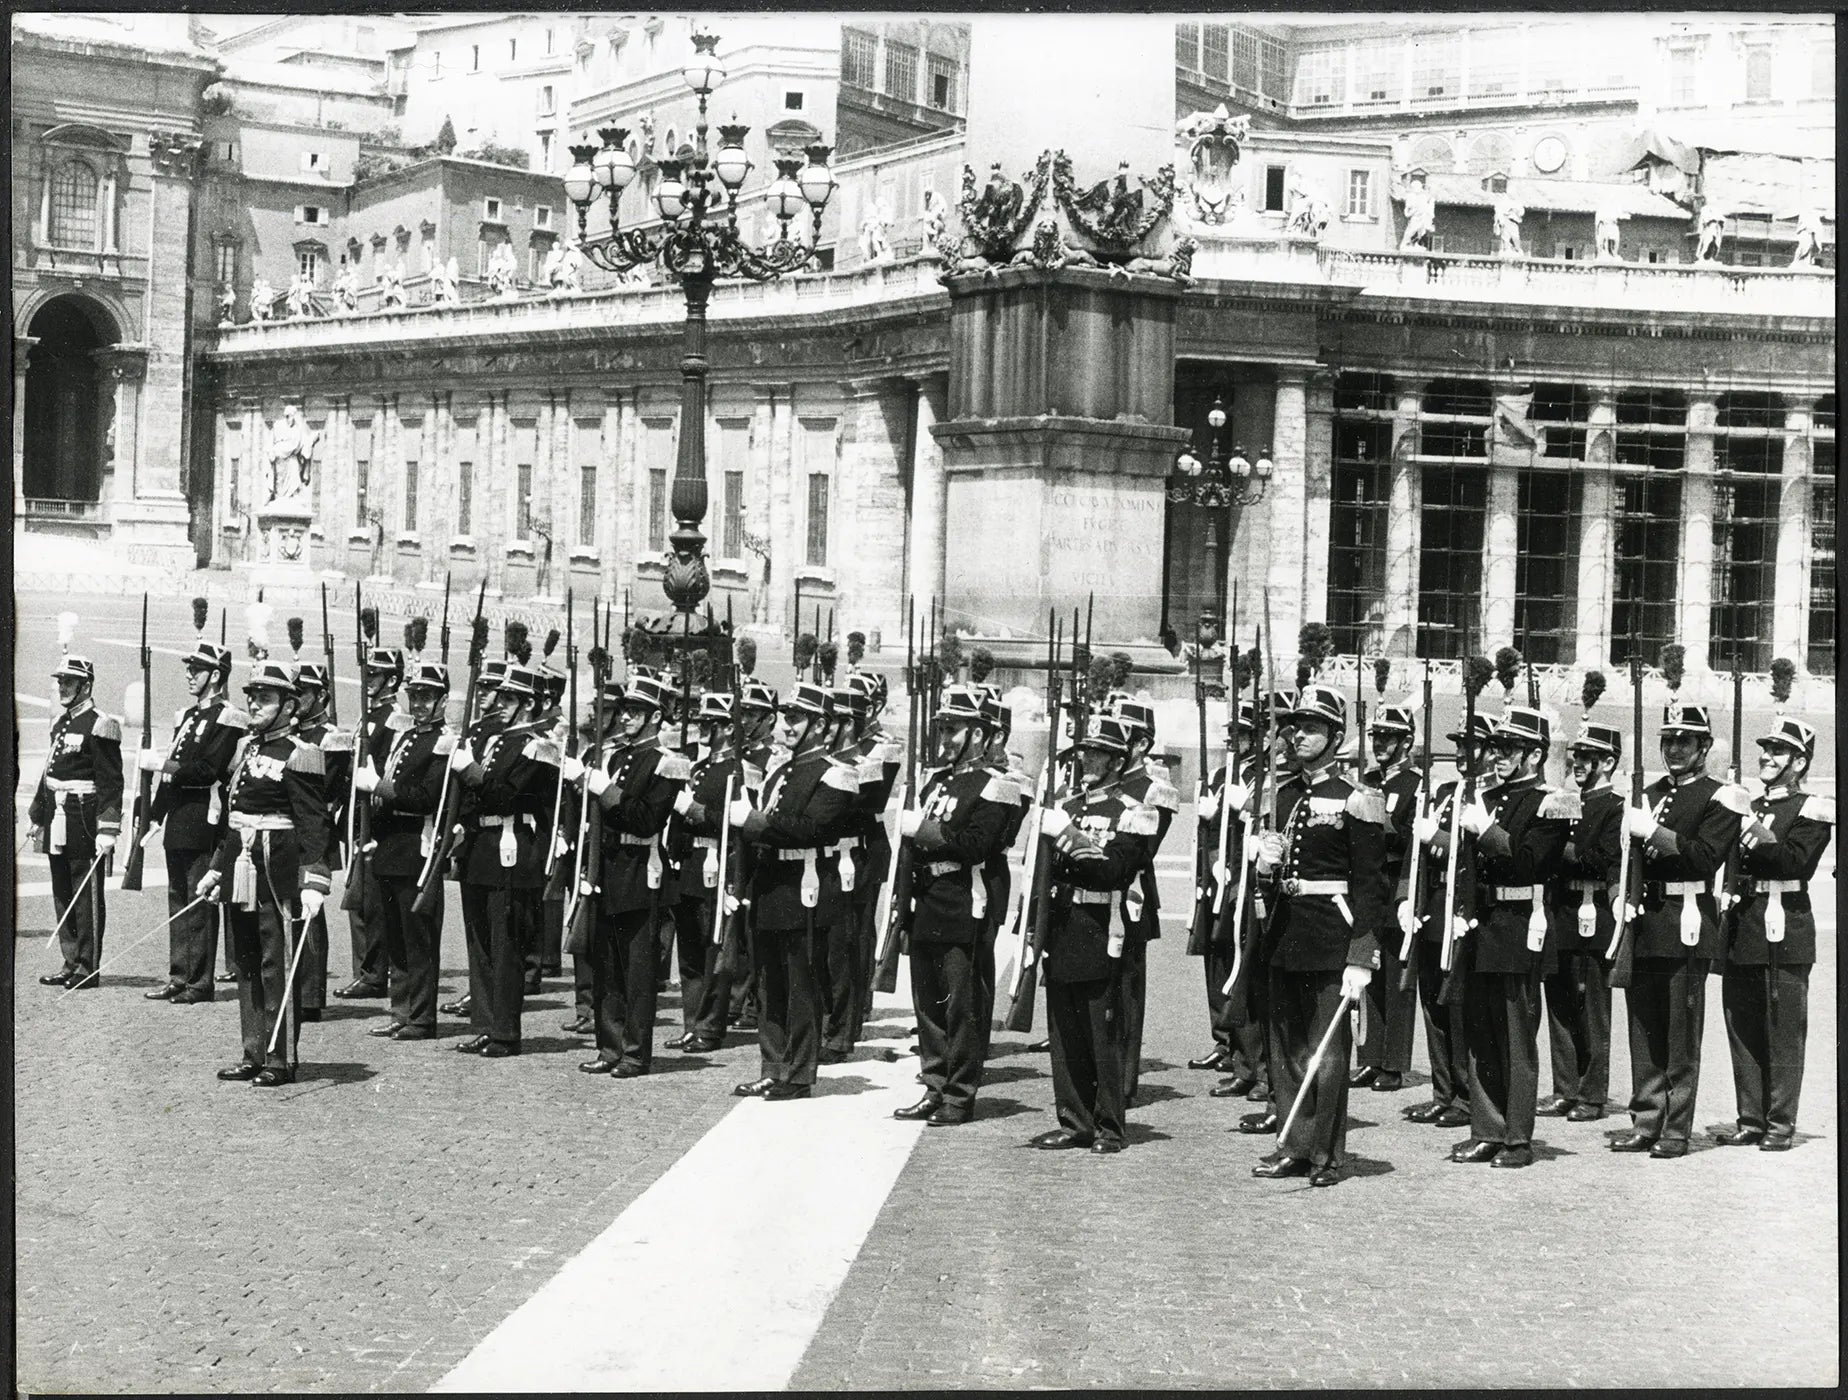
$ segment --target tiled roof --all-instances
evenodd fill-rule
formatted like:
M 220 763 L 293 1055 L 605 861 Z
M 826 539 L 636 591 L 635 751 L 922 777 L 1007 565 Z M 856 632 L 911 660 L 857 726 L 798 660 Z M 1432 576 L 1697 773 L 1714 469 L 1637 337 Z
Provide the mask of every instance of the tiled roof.
M 1508 180 L 1508 193 L 1528 210 L 1594 213 L 1603 208 L 1612 208 L 1627 218 L 1640 216 L 1684 220 L 1690 217 L 1689 211 L 1640 184 L 1513 177 Z M 1481 177 L 1468 174 L 1442 173 L 1428 175 L 1428 184 L 1435 203 L 1456 206 L 1491 208 L 1497 196 L 1482 185 Z

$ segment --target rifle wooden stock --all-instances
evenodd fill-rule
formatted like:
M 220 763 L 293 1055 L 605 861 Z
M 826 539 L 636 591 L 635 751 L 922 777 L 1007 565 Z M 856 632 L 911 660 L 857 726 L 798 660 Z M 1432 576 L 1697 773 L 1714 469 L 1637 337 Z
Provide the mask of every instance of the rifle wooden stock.
M 1399 985 L 1401 992 L 1409 991 L 1415 983 L 1415 964 L 1420 901 L 1420 877 L 1424 864 L 1424 855 L 1416 836 L 1417 827 L 1428 817 L 1430 808 L 1430 772 L 1433 760 L 1431 749 L 1433 716 L 1430 664 L 1426 659 L 1423 687 L 1423 713 L 1424 741 L 1419 790 L 1415 814 L 1413 841 L 1406 857 L 1410 863 L 1406 903 L 1413 927 L 1403 937 L 1400 955 L 1402 964 Z
M 120 888 L 127 891 L 140 891 L 143 887 L 143 844 L 150 825 L 153 794 L 153 774 L 144 769 L 139 774 L 128 850 L 125 858 Z M 148 594 L 144 592 L 139 656 L 143 683 L 141 752 L 152 748 L 151 653 L 148 642 Z
M 1635 843 L 1626 833 L 1622 841 L 1613 934 L 1607 953 L 1612 962 L 1610 985 L 1622 989 L 1631 985 L 1633 969 L 1633 941 L 1630 935 L 1631 911 L 1641 909 L 1643 898 L 1643 862 L 1634 849 Z M 1640 809 L 1644 804 L 1644 773 L 1641 744 L 1643 730 L 1641 658 L 1633 654 L 1629 660 L 1632 691 L 1631 774 L 1631 807 Z
M 886 994 L 895 993 L 898 962 L 901 949 L 900 928 L 903 921 L 900 911 L 908 907 L 912 880 L 912 865 L 908 855 L 908 842 L 902 835 L 893 842 L 887 870 L 884 896 L 878 908 L 876 942 L 879 950 L 875 967 L 874 990 Z M 902 814 L 910 804 L 910 782 L 908 777 L 900 786 L 897 810 Z
M 441 783 L 430 851 L 418 879 L 418 891 L 413 904 L 414 912 L 427 917 L 433 914 L 440 896 L 442 872 L 455 848 L 458 837 L 456 822 L 459 793 L 453 769 L 446 761 Z M 458 740 L 465 742 L 474 705 L 482 662 L 482 652 L 473 639 L 480 628 L 486 585 L 485 578 L 478 593 L 475 623 L 471 625 L 470 667 L 459 726 Z
M 359 677 L 361 689 L 348 795 L 348 862 L 341 907 L 366 921 L 377 911 L 378 891 L 370 875 L 371 848 L 370 821 L 372 804 L 370 795 L 360 790 L 357 781 L 358 770 L 369 760 L 370 713 L 367 694 L 369 673 L 363 629 L 355 621 L 358 631 Z M 359 608 L 360 589 L 355 587 L 356 616 Z
M 1033 816 L 1027 859 L 1027 872 L 1022 872 L 1026 892 L 1022 915 L 1023 941 L 1007 1005 L 1001 1019 L 1002 1029 L 1024 1034 L 1032 1029 L 1039 960 L 1045 945 L 1050 908 L 1050 891 L 1054 849 L 1049 839 L 1042 835 L 1044 815 L 1052 805 L 1057 789 L 1058 751 L 1061 717 L 1061 680 L 1059 668 L 1059 628 L 1056 613 L 1049 617 L 1048 690 L 1048 752 L 1043 772 L 1043 785 Z

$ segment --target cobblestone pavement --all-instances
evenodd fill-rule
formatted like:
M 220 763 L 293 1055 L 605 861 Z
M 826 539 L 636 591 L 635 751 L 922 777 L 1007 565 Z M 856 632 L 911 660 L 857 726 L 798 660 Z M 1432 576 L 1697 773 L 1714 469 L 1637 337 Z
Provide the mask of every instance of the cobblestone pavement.
M 1451 1165 L 1442 1158 L 1463 1131 L 1413 1127 L 1398 1112 L 1424 1096 L 1423 1069 L 1405 1092 L 1352 1096 L 1354 1176 L 1330 1192 L 1248 1176 L 1268 1142 L 1224 1131 L 1245 1107 L 1205 1097 L 1215 1077 L 1183 1066 L 1208 1043 L 1199 968 L 1183 955 L 1178 921 L 1152 955 L 1143 1105 L 1132 1112 L 1131 1150 L 1116 1158 L 1030 1152 L 1025 1139 L 1053 1125 L 1046 1061 L 1001 1035 L 976 1124 L 922 1135 L 795 1373 L 793 1388 L 1828 1385 L 1838 1382 L 1836 968 L 1832 938 L 1812 982 L 1810 1059 L 1797 1150 L 1782 1156 L 1704 1146 L 1678 1163 L 1615 1157 L 1603 1145 L 1624 1123 L 1540 1123 L 1541 1163 L 1521 1173 Z M 165 972 L 165 935 L 121 952 L 164 913 L 164 891 L 112 896 L 103 989 L 66 996 L 38 986 L 51 901 L 38 893 L 21 900 L 14 969 L 18 1377 L 22 1391 L 401 1391 L 427 1389 L 732 1111 L 731 1084 L 755 1072 L 755 1051 L 738 1036 L 703 1064 L 662 1055 L 652 1077 L 626 1084 L 574 1074 L 580 1043 L 559 1033 L 570 995 L 559 982 L 528 1002 L 524 1057 L 483 1063 L 450 1055 L 461 1024 L 447 1017 L 442 1041 L 397 1045 L 365 1037 L 382 1003 L 337 1004 L 304 1034 L 304 1079 L 275 1093 L 214 1082 L 210 1071 L 236 1058 L 236 1002 L 173 1008 L 139 998 Z M 1728 1121 L 1733 1091 L 1713 982 L 1698 1124 Z M 462 987 L 461 929 L 453 912 L 444 945 L 446 994 Z M 693 1286 L 711 1261 L 691 1258 L 643 1287 Z M 49 628 L 26 638 L 21 677 L 45 670 Z M 897 1046 L 910 1019 L 894 1009 L 881 1020 L 882 1045 Z M 334 984 L 346 970 L 344 916 L 334 915 Z M 1621 1100 L 1630 1076 L 1620 1029 L 1612 1087 Z M 661 1039 L 679 1029 L 672 993 L 663 999 Z M 23 781 L 37 775 L 28 709 Z M 24 859 L 20 879 L 43 881 L 43 862 Z

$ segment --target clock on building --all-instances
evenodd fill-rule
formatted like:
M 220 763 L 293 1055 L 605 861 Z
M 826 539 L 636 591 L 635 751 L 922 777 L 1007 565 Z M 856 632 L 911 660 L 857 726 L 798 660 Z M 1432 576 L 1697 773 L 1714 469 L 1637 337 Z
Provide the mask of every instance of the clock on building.
M 1565 142 L 1557 135 L 1549 135 L 1540 139 L 1534 146 L 1531 159 L 1533 167 L 1539 172 L 1545 174 L 1553 174 L 1562 168 L 1567 156 L 1567 148 Z

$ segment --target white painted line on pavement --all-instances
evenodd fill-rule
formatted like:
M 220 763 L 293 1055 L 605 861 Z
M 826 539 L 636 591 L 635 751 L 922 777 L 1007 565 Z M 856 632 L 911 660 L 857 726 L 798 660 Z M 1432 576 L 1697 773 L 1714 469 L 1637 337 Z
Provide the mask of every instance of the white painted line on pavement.
M 741 1102 L 607 1228 L 431 1389 L 442 1392 L 779 1390 L 787 1386 L 921 1134 L 920 1124 L 893 1121 L 881 1096 L 857 1092 L 788 1103 Z M 910 1088 L 917 1063 L 907 1056 L 896 1063 L 859 1061 L 821 1069 L 822 1077 L 859 1076 L 887 1089 Z M 721 1258 L 726 1266 L 682 1288 L 687 1259 Z

